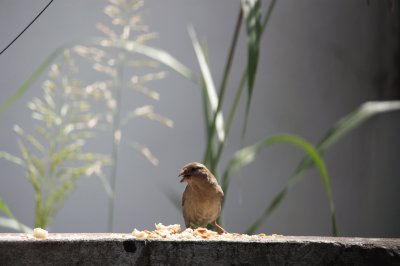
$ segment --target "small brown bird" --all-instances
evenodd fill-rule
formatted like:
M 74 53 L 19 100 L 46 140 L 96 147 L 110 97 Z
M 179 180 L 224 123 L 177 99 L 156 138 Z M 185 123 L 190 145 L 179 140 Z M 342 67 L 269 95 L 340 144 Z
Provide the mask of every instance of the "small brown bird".
M 179 175 L 182 177 L 181 182 L 187 181 L 187 185 L 183 193 L 182 202 L 183 215 L 186 227 L 194 229 L 198 227 L 205 227 L 210 224 L 221 234 L 226 232 L 223 228 L 216 223 L 216 221 L 220 215 L 221 211 L 221 205 L 223 200 L 224 194 L 215 177 L 202 163 L 193 162 L 184 166 Z

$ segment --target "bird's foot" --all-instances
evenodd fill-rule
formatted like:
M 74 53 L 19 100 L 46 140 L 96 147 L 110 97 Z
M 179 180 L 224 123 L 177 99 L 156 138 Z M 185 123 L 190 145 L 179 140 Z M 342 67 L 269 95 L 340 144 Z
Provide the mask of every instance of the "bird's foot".
M 219 234 L 223 234 L 228 232 L 224 229 L 214 221 L 214 222 L 210 224 L 216 229 Z

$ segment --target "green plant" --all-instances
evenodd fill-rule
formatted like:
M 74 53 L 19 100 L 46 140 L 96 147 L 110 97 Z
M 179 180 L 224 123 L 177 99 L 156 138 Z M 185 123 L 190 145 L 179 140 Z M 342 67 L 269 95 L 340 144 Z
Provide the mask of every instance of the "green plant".
M 255 144 L 238 150 L 231 158 L 220 176 L 218 173 L 220 169 L 220 159 L 226 145 L 232 124 L 235 118 L 239 103 L 245 88 L 247 87 L 247 98 L 242 133 L 242 142 L 245 136 L 251 101 L 257 70 L 260 40 L 271 16 L 276 1 L 272 0 L 263 17 L 261 17 L 261 1 L 253 0 L 242 0 L 239 13 L 219 90 L 217 91 L 207 59 L 206 55 L 197 38 L 193 28 L 188 28 L 201 71 L 201 80 L 191 79 L 201 86 L 203 93 L 203 107 L 205 116 L 206 140 L 206 146 L 203 161 L 218 178 L 226 196 L 228 191 L 231 178 L 240 168 L 254 161 L 261 150 L 275 143 L 287 143 L 302 149 L 307 155 L 299 164 L 282 190 L 267 205 L 266 209 L 244 232 L 252 234 L 261 226 L 263 221 L 277 208 L 288 192 L 295 184 L 301 180 L 306 172 L 315 166 L 319 171 L 329 202 L 329 208 L 331 213 L 332 235 L 337 236 L 338 232 L 335 210 L 329 177 L 322 157 L 328 148 L 353 129 L 374 115 L 392 111 L 400 110 L 400 101 L 374 102 L 367 102 L 353 112 L 343 118 L 328 131 L 317 145 L 313 145 L 307 141 L 297 136 L 285 134 L 267 137 Z M 235 92 L 235 98 L 229 109 L 228 117 L 225 124 L 221 110 L 224 100 L 230 71 L 243 17 L 246 28 L 247 36 L 248 62 L 239 84 Z M 171 193 L 167 195 L 176 207 L 180 208 L 179 198 Z
M 109 25 L 97 23 L 97 29 L 104 35 L 98 45 L 94 46 L 77 45 L 73 49 L 76 53 L 86 59 L 91 65 L 92 69 L 99 73 L 98 78 L 93 85 L 101 86 L 106 102 L 103 116 L 106 127 L 112 134 L 111 170 L 110 179 L 110 189 L 111 193 L 109 199 L 108 231 L 113 231 L 115 198 L 115 191 L 117 180 L 117 169 L 120 160 L 119 156 L 121 143 L 125 143 L 139 151 L 143 155 L 154 165 L 158 164 L 157 158 L 151 153 L 150 149 L 142 144 L 129 140 L 128 133 L 123 132 L 123 127 L 135 118 L 143 118 L 158 122 L 168 127 L 173 127 L 173 121 L 155 112 L 153 105 L 134 106 L 131 99 L 129 102 L 122 100 L 127 98 L 134 99 L 133 90 L 143 94 L 153 100 L 160 100 L 160 94 L 151 88 L 151 81 L 163 79 L 167 74 L 163 71 L 157 71 L 159 63 L 146 56 L 141 56 L 137 53 L 129 51 L 126 47 L 131 46 L 143 45 L 158 35 L 149 31 L 138 11 L 145 1 L 139 0 L 124 1 L 120 0 L 110 0 L 108 5 L 104 8 L 104 12 L 110 20 Z
M 95 174 L 102 178 L 102 167 L 109 161 L 107 156 L 91 152 L 85 152 L 85 145 L 95 135 L 93 130 L 99 119 L 98 114 L 94 113 L 88 101 L 95 95 L 82 89 L 82 83 L 74 78 L 76 68 L 68 50 L 65 50 L 62 62 L 51 66 L 48 75 L 48 79 L 42 84 L 43 94 L 42 98 L 35 97 L 28 103 L 28 107 L 32 112 L 32 118 L 36 121 L 35 130 L 32 134 L 26 132 L 18 125 L 14 125 L 14 130 L 18 137 L 17 143 L 21 154 L 19 158 L 4 151 L 0 151 L 0 157 L 18 165 L 22 167 L 26 178 L 31 184 L 34 190 L 35 218 L 35 227 L 48 228 L 53 217 L 62 206 L 65 198 L 73 189 L 81 176 Z M 0 210 L 9 218 L 8 223 L 1 224 L 12 228 L 27 231 L 27 227 L 19 223 L 2 200 Z
M 227 142 L 232 124 L 234 120 L 241 96 L 245 87 L 247 80 L 247 97 L 242 134 L 242 142 L 245 137 L 247 123 L 258 65 L 259 49 L 260 40 L 270 18 L 276 1 L 271 1 L 263 19 L 261 15 L 261 1 L 255 0 L 242 0 L 234 33 L 223 75 L 222 80 L 218 93 L 208 64 L 206 55 L 198 40 L 195 32 L 193 28 L 189 26 L 189 32 L 202 74 L 200 85 L 203 90 L 203 108 L 205 112 L 206 130 L 206 147 L 203 159 L 203 163 L 209 167 L 212 172 L 218 175 L 220 160 Z M 325 164 L 320 154 L 313 145 L 301 138 L 293 135 L 284 134 L 270 137 L 269 137 L 252 146 L 244 148 L 235 153 L 223 173 L 222 178 L 219 179 L 226 196 L 229 186 L 229 182 L 231 175 L 244 165 L 254 160 L 259 151 L 263 148 L 275 143 L 287 143 L 295 146 L 303 150 L 311 161 L 317 165 L 328 197 L 332 218 L 332 233 L 337 236 L 337 229 L 334 204 L 330 185 L 330 181 Z M 248 58 L 247 65 L 244 72 L 235 94 L 235 98 L 229 109 L 228 119 L 225 126 L 223 115 L 221 109 L 224 102 L 224 98 L 235 51 L 243 18 L 247 34 L 247 42 Z
M 133 54 L 139 54 L 152 59 L 169 67 L 188 79 L 199 85 L 203 94 L 203 107 L 205 116 L 206 144 L 203 161 L 218 177 L 227 195 L 229 190 L 230 181 L 238 170 L 254 161 L 261 150 L 275 143 L 287 143 L 301 149 L 306 153 L 306 157 L 301 161 L 282 190 L 267 204 L 265 209 L 245 232 L 254 233 L 261 225 L 264 220 L 277 208 L 291 188 L 304 177 L 305 173 L 314 166 L 318 168 L 326 192 L 328 197 L 332 220 L 332 235 L 338 235 L 332 193 L 330 186 L 330 180 L 322 157 L 329 147 L 346 135 L 350 131 L 374 115 L 392 111 L 400 110 L 400 101 L 376 102 L 367 102 L 338 122 L 328 131 L 316 146 L 299 137 L 288 134 L 284 134 L 265 138 L 251 146 L 241 148 L 231 158 L 225 168 L 221 171 L 220 159 L 228 142 L 230 131 L 236 116 L 240 100 L 247 91 L 245 113 L 242 130 L 242 141 L 245 137 L 252 96 L 257 73 L 260 42 L 277 0 L 272 0 L 263 16 L 261 16 L 261 0 L 242 0 L 239 13 L 220 86 L 216 87 L 207 59 L 206 53 L 198 40 L 193 27 L 189 27 L 189 32 L 201 70 L 200 78 L 167 52 L 150 46 L 131 38 L 126 38 L 125 32 L 129 32 L 124 25 L 116 23 L 122 34 L 118 34 L 106 27 L 100 26 L 106 37 L 91 38 L 82 42 L 69 44 L 59 48 L 49 55 L 44 61 L 27 80 L 0 108 L 0 113 L 7 109 L 18 99 L 65 48 L 75 47 L 74 52 L 86 52 L 86 57 L 94 63 L 97 53 L 90 55 L 91 47 L 83 46 L 93 46 L 117 50 L 114 62 L 118 62 L 117 71 L 121 70 L 125 71 L 123 62 Z M 223 105 L 229 77 L 233 61 L 240 28 L 243 23 L 246 27 L 248 61 L 240 82 L 235 91 L 235 97 L 225 120 L 221 110 Z M 127 118 L 118 117 L 120 123 L 114 123 L 114 136 L 123 122 L 128 120 L 130 116 L 135 117 L 149 106 L 142 109 L 134 109 Z M 117 12 L 114 6 L 107 11 L 113 20 L 122 21 L 128 16 L 117 17 L 122 13 Z M 120 90 L 123 86 L 116 86 L 122 75 L 118 74 L 112 79 L 111 83 L 116 91 Z M 13 215 L 4 203 L 0 201 L 0 210 L 12 219 Z M 176 194 L 170 194 L 173 203 L 180 208 L 179 200 Z M 118 5 L 126 3 L 125 1 L 113 0 L 111 4 Z M 117 115 L 115 109 L 107 111 L 113 116 Z M 14 228 L 22 226 L 14 221 Z M 116 98 L 110 97 L 106 99 L 111 101 Z M 119 104 L 111 104 L 110 106 L 122 106 Z M 113 149 L 118 152 L 118 145 Z M 140 148 L 146 147 L 135 144 Z M 115 122 L 114 118 L 110 120 Z
M 162 79 L 166 75 L 164 71 L 155 71 L 159 66 L 159 62 L 170 66 L 188 78 L 191 74 L 186 68 L 167 53 L 163 51 L 145 45 L 146 42 L 156 37 L 155 33 L 149 32 L 140 15 L 137 11 L 145 2 L 141 0 L 109 0 L 109 4 L 104 9 L 105 14 L 110 18 L 110 25 L 101 24 L 97 25 L 98 30 L 106 36 L 100 37 L 95 37 L 61 46 L 51 53 L 22 85 L 0 108 L 0 113 L 7 109 L 27 91 L 59 55 L 67 51 L 77 55 L 90 64 L 91 68 L 99 74 L 95 81 L 89 82 L 86 77 L 86 86 L 81 86 L 82 94 L 89 94 L 94 97 L 84 99 L 82 103 L 99 107 L 94 122 L 95 128 L 112 132 L 112 151 L 109 160 L 111 174 L 108 179 L 103 171 L 96 171 L 103 183 L 109 198 L 108 230 L 113 231 L 115 192 L 120 145 L 124 141 L 143 155 L 152 163 L 156 165 L 158 161 L 149 148 L 140 143 L 135 142 L 125 137 L 130 134 L 123 134 L 123 127 L 133 119 L 138 118 L 143 118 L 155 121 L 169 127 L 173 127 L 173 121 L 155 112 L 152 105 L 133 106 L 132 104 L 123 107 L 123 99 L 132 96 L 133 89 L 156 101 L 160 98 L 159 93 L 149 87 L 150 81 Z M 19 222 L 4 211 L 10 221 L 9 227 L 16 229 L 15 223 Z M 4 152 L 3 158 L 11 160 L 16 158 Z M 44 217 L 45 213 L 41 212 L 37 215 Z M 81 69 L 86 63 L 80 62 Z M 69 76 L 65 75 L 65 80 L 69 80 Z M 145 70 L 154 69 L 150 73 Z

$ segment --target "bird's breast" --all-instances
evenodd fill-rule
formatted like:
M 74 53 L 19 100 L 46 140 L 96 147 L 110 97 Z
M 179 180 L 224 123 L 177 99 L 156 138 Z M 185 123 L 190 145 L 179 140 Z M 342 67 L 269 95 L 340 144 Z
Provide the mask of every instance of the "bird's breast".
M 185 189 L 184 196 L 183 214 L 185 220 L 186 226 L 204 227 L 208 224 L 214 221 L 219 217 L 221 210 L 221 195 L 216 191 L 208 190 L 206 191 L 198 190 L 189 186 Z

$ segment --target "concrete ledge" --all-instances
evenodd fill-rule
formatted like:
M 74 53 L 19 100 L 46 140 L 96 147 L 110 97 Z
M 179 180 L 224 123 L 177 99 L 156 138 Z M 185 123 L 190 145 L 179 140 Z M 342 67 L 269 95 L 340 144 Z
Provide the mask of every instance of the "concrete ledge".
M 291 236 L 273 237 L 260 241 L 226 241 L 204 240 L 141 240 L 135 239 L 129 234 L 50 234 L 48 238 L 44 240 L 34 238 L 30 235 L 24 234 L 0 234 L 0 265 L 140 265 L 400 265 L 400 239 L 335 238 L 327 237 L 295 237 Z

